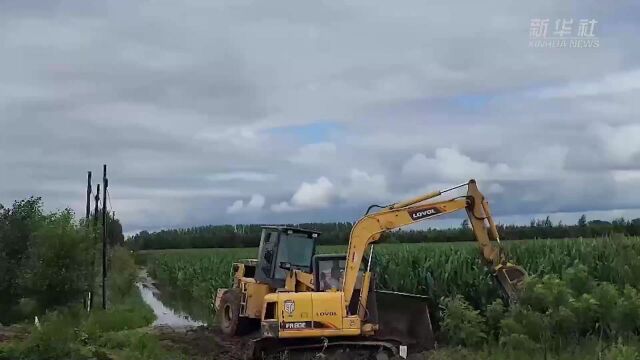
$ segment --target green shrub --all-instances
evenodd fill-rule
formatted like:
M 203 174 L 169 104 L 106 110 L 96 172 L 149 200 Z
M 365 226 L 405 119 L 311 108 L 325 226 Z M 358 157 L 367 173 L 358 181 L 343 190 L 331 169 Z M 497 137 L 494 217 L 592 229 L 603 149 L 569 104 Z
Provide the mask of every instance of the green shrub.
M 584 336 L 589 335 L 597 330 L 598 318 L 600 305 L 596 299 L 594 298 L 592 294 L 583 294 L 570 303 L 570 310 L 574 315 L 576 323 L 575 331 L 579 334 Z
M 136 291 L 135 283 L 137 276 L 137 269 L 133 257 L 130 253 L 130 251 L 122 247 L 115 247 L 112 252 L 111 259 L 111 271 L 108 277 L 108 294 L 111 301 L 115 303 L 121 301 L 131 295 L 132 291 Z
M 633 347 L 625 345 L 621 342 L 616 343 L 611 348 L 606 351 L 603 358 L 606 360 L 640 360 L 640 353 Z
M 619 335 L 626 335 L 634 333 L 638 329 L 640 328 L 640 296 L 637 290 L 629 286 L 626 286 L 623 291 L 622 296 L 618 299 L 613 316 L 615 321 L 614 324 L 614 328 Z
M 498 337 L 500 332 L 500 325 L 501 321 L 505 318 L 506 312 L 506 308 L 502 300 L 497 299 L 488 306 L 486 311 L 487 325 L 489 331 L 494 337 Z
M 619 296 L 617 290 L 613 284 L 601 282 L 596 284 L 593 290 L 592 295 L 597 304 L 598 304 L 596 313 L 597 315 L 598 326 L 602 334 L 607 335 L 611 333 L 615 320 L 616 307 L 617 305 Z
M 560 280 L 556 275 L 548 275 L 540 279 L 536 278 L 532 278 L 527 282 L 525 290 L 520 296 L 519 300 L 522 305 L 527 306 L 536 311 L 541 313 L 545 313 L 551 310 L 556 310 L 562 306 L 567 306 L 571 297 L 571 292 L 564 281 Z
M 524 335 L 538 343 L 542 343 L 547 341 L 551 337 L 549 329 L 549 318 L 543 314 L 522 306 L 513 306 L 508 312 L 506 317 L 501 323 L 501 337 L 507 337 L 513 334 Z
M 507 350 L 511 352 L 520 353 L 534 353 L 540 350 L 540 345 L 533 341 L 526 335 L 514 333 L 501 337 L 500 344 Z
M 472 347 L 478 347 L 485 343 L 487 337 L 484 320 L 478 311 L 473 309 L 460 295 L 444 300 L 444 310 L 442 328 L 450 344 L 457 345 L 462 345 Z
M 153 311 L 138 298 L 130 298 L 125 304 L 116 306 L 105 311 L 100 310 L 94 311 L 90 314 L 88 319 L 82 329 L 92 338 L 98 338 L 102 333 L 135 329 L 147 326 L 153 322 L 155 318 Z
M 591 292 L 593 288 L 593 278 L 589 275 L 587 267 L 582 264 L 577 264 L 566 270 L 562 277 L 564 282 L 566 283 L 568 287 L 575 295 L 579 295 L 586 294 Z
M 40 329 L 34 328 L 30 336 L 20 351 L 20 359 L 29 360 L 58 360 L 62 359 L 75 360 L 86 359 L 90 358 L 90 354 L 78 343 L 78 336 L 75 329 L 76 323 L 72 316 L 56 313 L 50 313 L 43 320 Z

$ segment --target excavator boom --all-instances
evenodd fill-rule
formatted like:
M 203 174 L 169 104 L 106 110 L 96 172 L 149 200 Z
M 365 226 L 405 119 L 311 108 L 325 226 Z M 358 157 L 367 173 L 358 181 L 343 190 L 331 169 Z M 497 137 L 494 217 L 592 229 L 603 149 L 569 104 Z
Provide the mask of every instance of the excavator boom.
M 477 187 L 476 181 L 472 179 L 468 182 L 448 189 L 433 192 L 413 199 L 393 204 L 375 213 L 365 215 L 354 226 L 351 233 L 347 256 L 347 263 L 343 282 L 344 300 L 345 304 L 349 304 L 354 293 L 359 269 L 365 252 L 368 246 L 378 240 L 382 232 L 394 229 L 427 219 L 465 209 L 470 220 L 475 238 L 480 248 L 483 259 L 496 278 L 501 287 L 506 298 L 511 302 L 516 301 L 516 290 L 527 276 L 524 270 L 506 261 L 499 246 L 499 236 L 487 201 Z M 465 186 L 467 187 L 467 195 L 449 200 L 428 203 L 424 201 L 440 196 L 444 193 Z

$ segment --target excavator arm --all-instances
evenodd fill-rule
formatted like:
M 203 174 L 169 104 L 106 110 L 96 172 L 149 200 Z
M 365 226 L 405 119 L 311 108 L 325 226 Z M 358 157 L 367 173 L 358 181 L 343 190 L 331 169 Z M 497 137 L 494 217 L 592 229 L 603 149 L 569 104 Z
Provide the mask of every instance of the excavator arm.
M 507 262 L 502 255 L 501 248 L 492 241 L 499 243 L 499 236 L 487 202 L 477 186 L 476 181 L 472 179 L 468 182 L 448 189 L 433 192 L 416 198 L 391 205 L 375 213 L 365 215 L 356 223 L 351 231 L 343 283 L 344 298 L 345 304 L 349 304 L 353 295 L 356 284 L 358 274 L 365 251 L 369 245 L 379 240 L 381 233 L 423 220 L 465 209 L 469 218 L 475 238 L 480 248 L 483 259 L 496 278 L 508 300 L 512 302 L 516 300 L 516 290 L 527 276 L 523 269 Z M 444 193 L 465 186 L 467 187 L 467 195 L 449 200 L 429 203 L 422 203 Z

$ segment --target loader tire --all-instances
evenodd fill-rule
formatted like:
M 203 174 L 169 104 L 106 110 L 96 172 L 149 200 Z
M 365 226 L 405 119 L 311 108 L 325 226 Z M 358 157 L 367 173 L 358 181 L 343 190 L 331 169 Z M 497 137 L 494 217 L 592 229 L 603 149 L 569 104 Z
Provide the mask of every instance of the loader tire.
M 239 291 L 235 290 L 227 290 L 221 298 L 219 310 L 220 327 L 222 332 L 226 335 L 231 336 L 237 336 L 246 334 L 250 330 L 251 320 L 240 315 L 240 305 L 241 295 Z

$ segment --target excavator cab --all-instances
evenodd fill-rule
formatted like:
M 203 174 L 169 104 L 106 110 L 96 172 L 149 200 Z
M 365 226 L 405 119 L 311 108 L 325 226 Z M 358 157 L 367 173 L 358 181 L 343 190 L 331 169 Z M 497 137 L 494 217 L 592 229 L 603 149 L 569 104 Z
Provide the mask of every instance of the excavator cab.
M 315 255 L 313 262 L 313 272 L 316 291 L 340 291 L 342 287 L 343 276 L 346 265 L 346 255 L 342 254 L 337 254 L 335 255 Z
M 255 275 L 255 280 L 260 283 L 267 284 L 274 289 L 283 288 L 287 277 L 292 270 L 299 270 L 306 273 L 311 273 L 313 265 L 313 258 L 315 254 L 317 240 L 320 233 L 315 231 L 283 226 L 267 226 L 262 229 L 261 241 L 259 249 L 257 267 Z

